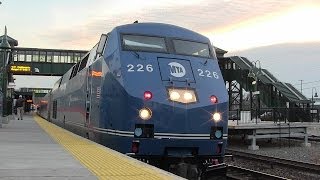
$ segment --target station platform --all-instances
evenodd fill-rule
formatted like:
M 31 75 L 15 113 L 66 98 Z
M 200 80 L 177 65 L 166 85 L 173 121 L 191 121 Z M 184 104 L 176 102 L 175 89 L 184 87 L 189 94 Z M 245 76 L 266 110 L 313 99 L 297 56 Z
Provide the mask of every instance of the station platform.
M 238 122 L 235 120 L 228 120 L 228 135 L 242 135 L 246 139 L 251 140 L 251 144 L 247 149 L 254 150 L 258 150 L 260 146 L 257 146 L 256 141 L 258 139 L 284 138 L 297 137 L 303 137 L 304 141 L 303 146 L 309 146 L 312 144 L 308 143 L 308 136 L 320 136 L 320 123 L 298 122 L 280 122 L 276 123 L 268 121 L 257 121 L 247 122 L 241 121 L 243 122 Z
M 183 178 L 144 163 L 81 137 L 74 134 L 46 121 L 38 116 L 25 116 L 23 120 L 11 120 L 8 124 L 4 124 L 0 130 L 0 179 L 39 180 L 45 179 L 54 180 L 58 179 L 79 180 L 103 179 L 114 180 L 146 179 L 151 180 L 174 179 L 183 179 Z

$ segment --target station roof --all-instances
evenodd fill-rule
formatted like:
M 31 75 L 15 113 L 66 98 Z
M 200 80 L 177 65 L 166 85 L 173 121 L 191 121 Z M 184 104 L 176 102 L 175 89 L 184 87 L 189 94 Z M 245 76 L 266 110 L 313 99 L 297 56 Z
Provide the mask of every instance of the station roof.
M 227 51 L 222 49 L 215 46 L 211 46 L 214 48 L 212 49 L 215 49 L 217 57 L 223 57 L 225 53 L 229 52 Z
M 7 35 L 7 39 L 11 47 L 12 46 L 18 46 L 18 41 Z M 3 38 L 5 35 L 1 35 L 3 36 L 0 36 L 0 43 L 1 43 Z
M 258 75 L 258 79 L 260 80 L 265 84 L 269 84 L 274 83 L 279 81 L 266 69 L 261 69 L 260 75 Z
M 233 56 L 229 58 L 236 63 L 239 68 L 245 70 L 252 70 L 253 72 L 253 73 L 257 74 L 258 77 L 256 77 L 264 83 L 264 84 L 268 84 L 278 82 L 277 78 L 276 78 L 266 69 L 261 69 L 254 67 L 254 66 L 247 58 L 238 56 Z
M 251 69 L 253 65 L 247 58 L 238 56 L 233 56 L 228 58 L 230 58 L 230 59 L 238 65 L 240 69 L 245 70 L 249 70 Z
M 309 100 L 295 88 L 289 83 L 279 82 L 275 82 L 277 83 L 272 83 L 285 97 L 289 99 L 289 101 L 293 102 L 302 103 L 311 103 L 311 101 Z

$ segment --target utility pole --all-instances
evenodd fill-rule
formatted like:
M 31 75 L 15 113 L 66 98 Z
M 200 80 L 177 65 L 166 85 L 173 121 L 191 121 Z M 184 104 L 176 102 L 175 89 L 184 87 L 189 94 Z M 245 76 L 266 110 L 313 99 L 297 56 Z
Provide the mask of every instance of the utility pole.
M 301 83 L 301 88 L 300 86 L 301 90 L 300 88 L 301 91 L 301 95 L 302 93 L 302 84 L 303 80 L 299 80 Z

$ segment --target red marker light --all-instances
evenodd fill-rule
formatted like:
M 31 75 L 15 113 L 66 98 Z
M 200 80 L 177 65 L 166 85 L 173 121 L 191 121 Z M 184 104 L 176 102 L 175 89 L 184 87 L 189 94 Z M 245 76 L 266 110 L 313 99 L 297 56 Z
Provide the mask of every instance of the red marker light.
M 218 103 L 218 98 L 216 96 L 212 95 L 210 98 L 210 101 L 214 104 Z
M 144 99 L 147 100 L 153 99 L 152 98 L 153 96 L 151 92 L 149 91 L 145 91 L 144 94 Z
M 222 153 L 222 148 L 223 144 L 218 144 L 217 146 L 216 153 L 218 154 Z
M 139 142 L 135 141 L 133 143 L 132 141 L 131 151 L 134 153 L 138 153 L 139 151 Z

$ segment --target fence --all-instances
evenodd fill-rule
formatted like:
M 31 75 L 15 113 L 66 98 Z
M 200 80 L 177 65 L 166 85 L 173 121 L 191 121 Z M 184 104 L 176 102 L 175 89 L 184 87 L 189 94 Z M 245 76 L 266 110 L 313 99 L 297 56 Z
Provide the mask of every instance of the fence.
M 242 123 L 242 124 L 247 123 L 258 123 L 267 121 L 268 122 L 275 122 L 273 123 L 280 122 L 319 122 L 320 118 L 319 117 L 319 110 L 317 109 L 305 108 L 300 108 L 296 107 L 298 108 L 271 108 L 253 109 L 245 111 L 235 110 L 237 111 L 229 111 L 229 120 L 236 120 L 237 124 Z

